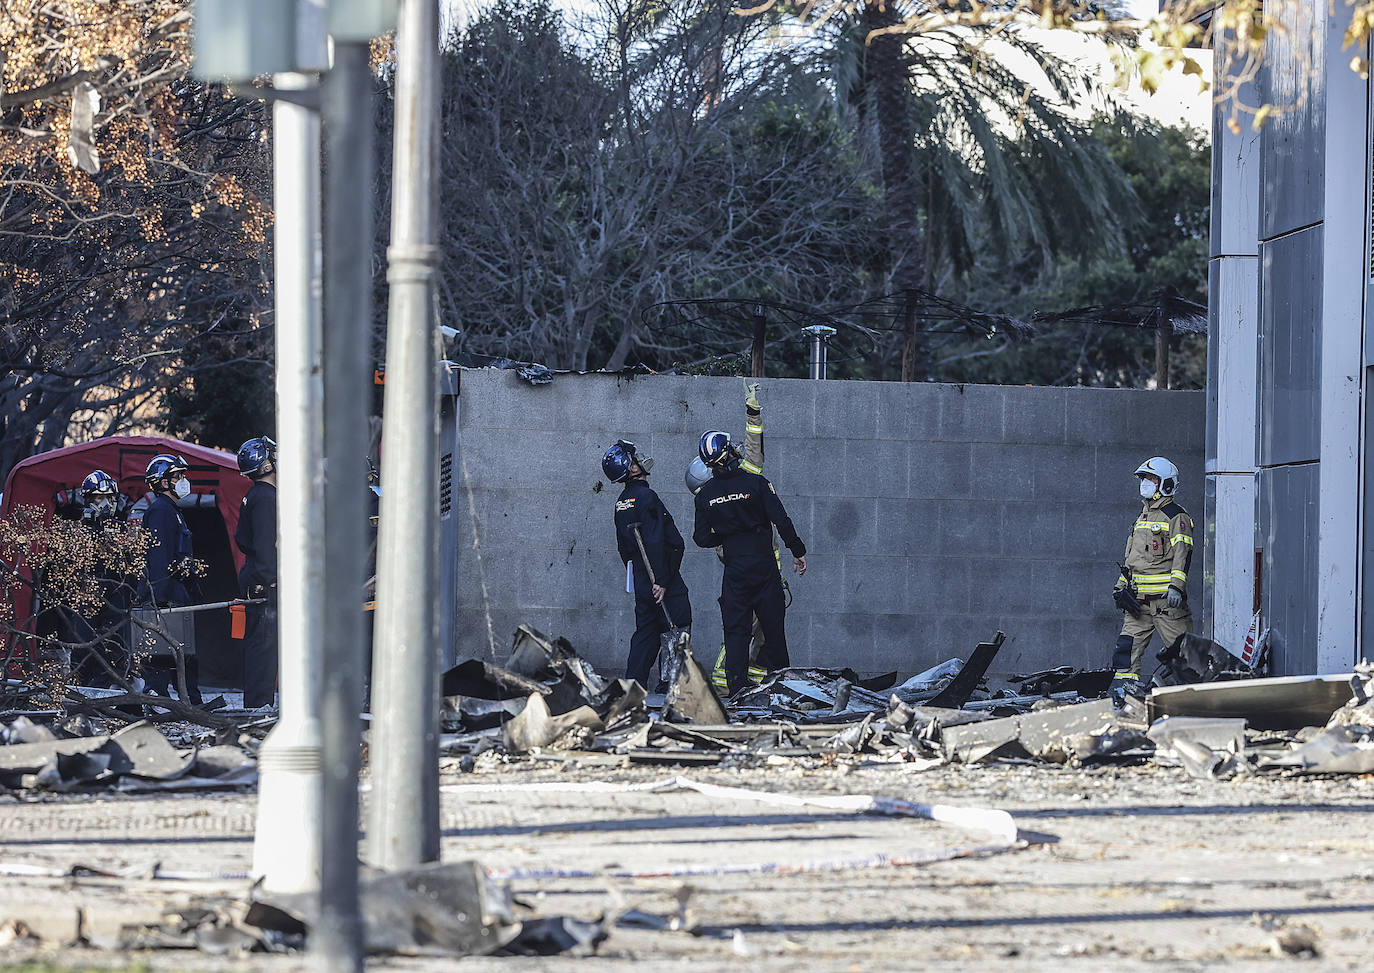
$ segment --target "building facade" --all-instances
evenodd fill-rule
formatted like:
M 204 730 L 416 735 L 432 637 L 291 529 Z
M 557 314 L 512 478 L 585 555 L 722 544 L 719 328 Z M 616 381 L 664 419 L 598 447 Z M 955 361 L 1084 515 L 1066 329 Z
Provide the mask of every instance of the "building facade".
M 1205 616 L 1213 638 L 1227 646 L 1240 646 L 1257 610 L 1271 635 L 1276 675 L 1342 671 L 1372 653 L 1366 641 L 1374 636 L 1374 579 L 1371 575 L 1367 451 L 1374 342 L 1366 340 L 1368 292 L 1374 276 L 1370 250 L 1370 84 L 1349 67 L 1354 50 L 1342 47 L 1348 7 L 1294 3 L 1294 17 L 1309 19 L 1271 41 L 1263 70 L 1245 100 L 1277 106 L 1267 123 L 1255 132 L 1244 115 L 1239 134 L 1228 128 L 1229 105 L 1218 105 L 1213 126 L 1213 197 L 1209 284 L 1210 329 L 1206 453 Z

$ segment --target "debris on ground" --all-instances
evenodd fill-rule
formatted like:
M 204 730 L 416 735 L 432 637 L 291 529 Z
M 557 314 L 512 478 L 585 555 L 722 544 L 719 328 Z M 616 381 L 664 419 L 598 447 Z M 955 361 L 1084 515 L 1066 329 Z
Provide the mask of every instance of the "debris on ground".
M 96 789 L 111 789 L 126 792 L 184 789 L 207 789 L 253 785 L 257 782 L 256 756 L 240 745 L 226 744 L 178 750 L 157 727 L 143 720 L 108 733 L 100 721 L 77 716 L 51 726 L 38 724 L 20 715 L 0 732 L 0 788 L 57 792 Z
M 1221 780 L 1258 772 L 1374 773 L 1374 680 L 1367 666 L 1354 675 L 1260 678 L 1239 658 L 1208 638 L 1188 637 L 1160 655 L 1162 680 L 1143 698 L 1128 694 L 1108 697 L 1112 670 L 1062 667 L 995 680 L 987 675 L 1007 636 L 1000 632 L 975 647 L 967 659 L 951 658 L 898 684 L 896 672 L 867 678 L 849 668 L 793 667 L 774 671 L 728 700 L 722 700 L 686 643 L 668 645 L 664 666 L 667 694 L 650 696 L 636 682 L 604 680 L 563 638 L 551 639 L 522 624 L 505 668 L 473 660 L 445 673 L 446 707 L 442 753 L 462 758 L 460 769 L 475 770 L 482 755 L 499 751 L 507 759 L 570 760 L 584 763 L 694 766 L 773 763 L 802 759 L 935 765 L 1016 760 L 1075 767 L 1106 763 L 1148 763 L 1181 768 L 1198 779 Z
M 470 860 L 429 864 L 393 872 L 363 872 L 359 882 L 359 902 L 364 950 L 371 955 L 420 956 L 529 956 L 592 952 L 606 938 L 608 923 L 542 915 L 515 900 L 506 881 L 494 878 L 479 864 Z M 21 919 L 10 919 L 0 929 L 0 946 L 18 942 L 59 946 L 74 942 L 93 948 L 118 951 L 195 950 L 208 954 L 240 956 L 249 953 L 294 953 L 306 949 L 318 912 L 318 897 L 312 894 L 272 895 L 253 886 L 240 893 L 186 891 L 182 880 L 157 878 L 137 883 L 138 898 L 123 908 L 94 911 L 75 909 L 68 924 L 43 916 L 44 936 Z M 76 868 L 71 873 L 88 877 L 103 874 L 94 869 Z

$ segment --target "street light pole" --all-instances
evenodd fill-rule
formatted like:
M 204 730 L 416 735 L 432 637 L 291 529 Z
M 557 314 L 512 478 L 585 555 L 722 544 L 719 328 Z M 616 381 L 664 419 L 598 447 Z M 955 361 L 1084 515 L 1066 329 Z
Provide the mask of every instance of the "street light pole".
M 324 345 L 324 450 L 330 466 L 324 489 L 327 517 L 325 551 L 325 643 L 321 716 L 323 751 L 320 912 L 308 941 L 314 968 L 335 973 L 363 970 L 362 935 L 358 896 L 358 829 L 363 647 L 362 600 L 365 565 L 367 406 L 370 374 L 372 218 L 372 84 L 367 40 L 342 39 L 335 34 L 334 64 L 322 87 L 329 162 L 326 181 L 325 307 L 327 326 Z
M 280 720 L 263 742 L 259 755 L 260 779 L 252 871 L 267 890 L 285 893 L 315 892 L 320 886 L 321 732 L 319 714 L 324 582 L 323 419 L 321 367 L 320 128 L 318 112 L 280 99 L 273 104 L 277 434 L 278 444 L 278 605 L 289 609 L 277 612 L 280 654 Z M 273 80 L 275 89 L 307 91 L 315 87 L 314 80 L 300 73 L 278 73 Z M 325 46 L 321 22 L 318 42 Z
M 435 281 L 439 259 L 436 224 L 439 109 L 438 0 L 400 0 L 396 41 L 394 177 L 391 244 L 388 251 L 390 292 L 383 429 L 382 495 L 380 509 L 370 763 L 373 786 L 367 858 L 372 865 L 393 871 L 439 858 L 438 785 L 438 624 L 436 608 L 439 541 L 436 372 L 439 355 L 434 307 Z

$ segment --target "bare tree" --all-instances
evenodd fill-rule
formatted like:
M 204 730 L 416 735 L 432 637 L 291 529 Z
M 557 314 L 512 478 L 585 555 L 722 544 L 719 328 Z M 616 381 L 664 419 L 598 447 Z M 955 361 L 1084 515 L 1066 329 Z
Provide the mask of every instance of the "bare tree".
M 232 346 L 218 357 L 257 353 L 260 341 L 243 340 L 264 325 L 269 289 L 263 262 L 272 215 L 264 202 L 269 169 L 262 109 L 187 80 L 189 9 L 177 0 L 9 0 L 0 27 L 0 229 L 0 472 L 30 453 L 62 444 L 74 432 L 105 435 L 151 419 L 160 393 L 187 381 L 195 350 L 209 340 Z
M 640 326 L 642 312 L 664 298 L 770 293 L 823 302 L 861 282 L 872 256 L 873 199 L 818 81 L 785 53 L 767 46 L 768 24 L 736 16 L 728 4 L 702 0 L 659 6 L 638 0 L 609 0 L 595 32 L 572 33 L 547 5 L 499 5 L 450 42 L 445 61 L 443 185 L 444 227 L 443 313 L 462 333 L 468 351 L 535 358 L 563 368 L 616 367 L 647 354 L 658 362 L 673 355 Z

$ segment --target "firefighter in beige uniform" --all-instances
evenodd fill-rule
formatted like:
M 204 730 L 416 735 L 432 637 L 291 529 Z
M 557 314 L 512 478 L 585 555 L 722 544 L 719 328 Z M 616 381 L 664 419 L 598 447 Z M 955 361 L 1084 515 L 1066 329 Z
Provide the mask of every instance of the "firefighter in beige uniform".
M 1139 605 L 1138 617 L 1128 608 L 1123 611 L 1123 625 L 1113 657 L 1114 684 L 1141 679 L 1145 649 L 1156 631 L 1166 648 L 1173 645 L 1185 634 L 1192 631 L 1192 618 L 1187 599 L 1187 577 L 1193 554 L 1193 520 L 1175 498 L 1180 481 L 1177 467 L 1163 457 L 1151 457 L 1136 469 L 1143 505 L 1126 545 L 1124 571 L 1114 587 L 1114 599 L 1118 605 L 1130 605 L 1129 599 L 1122 599 L 1122 592 L 1133 594 Z

